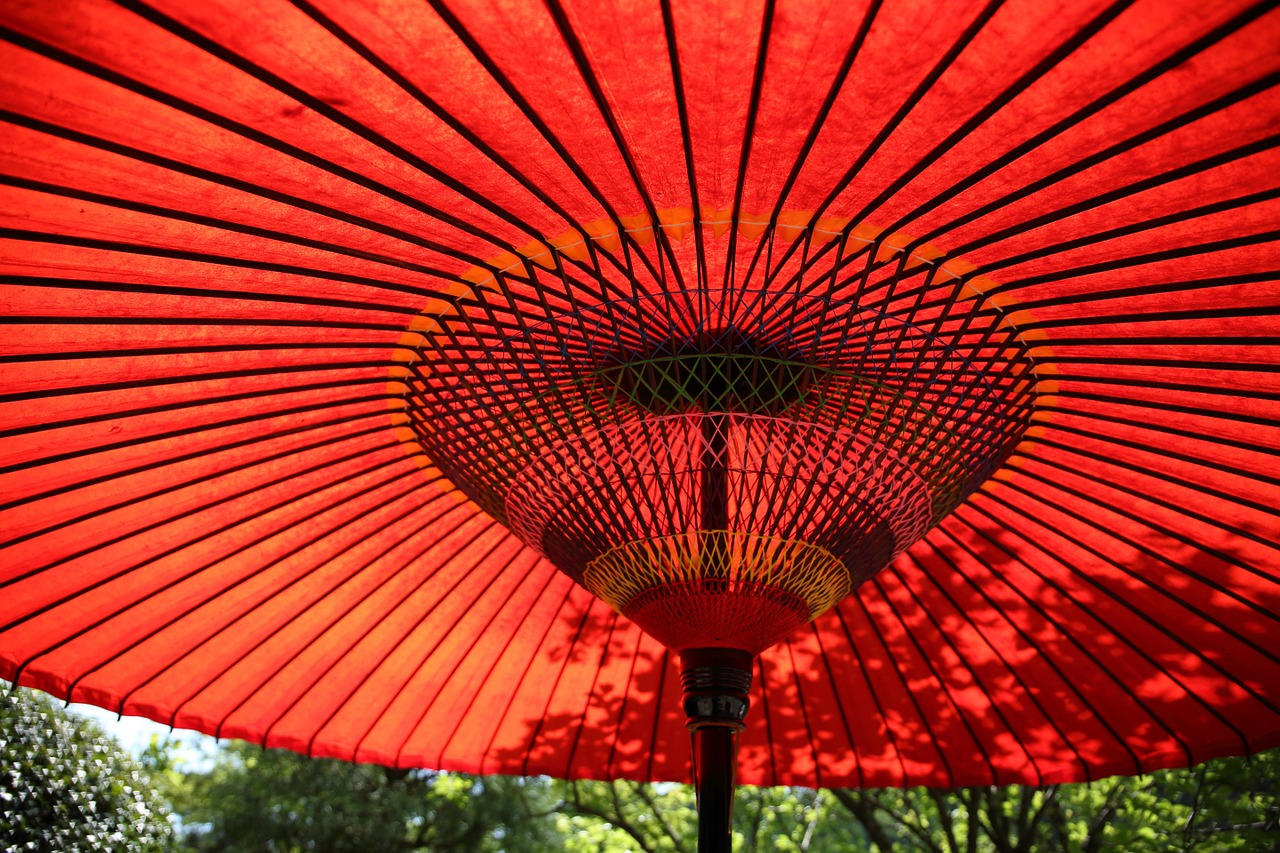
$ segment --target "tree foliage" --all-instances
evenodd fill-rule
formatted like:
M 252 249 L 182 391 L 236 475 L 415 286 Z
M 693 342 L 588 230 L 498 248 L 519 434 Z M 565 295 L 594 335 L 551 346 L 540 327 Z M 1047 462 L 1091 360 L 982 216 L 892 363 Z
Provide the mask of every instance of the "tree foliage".
M 303 757 L 239 744 L 222 752 L 211 769 L 183 777 L 189 788 L 182 814 L 199 825 L 189 840 L 194 849 L 301 851 L 305 850 L 512 851 L 566 850 L 570 853 L 695 853 L 697 836 L 694 794 L 684 785 L 507 778 L 401 771 Z M 879 853 L 1032 853 L 1036 851 L 1198 851 L 1210 853 L 1280 850 L 1280 750 L 1246 759 L 1221 759 L 1191 770 L 1174 770 L 1076 785 L 923 789 L 816 790 L 792 788 L 741 788 L 734 817 L 735 853 L 851 853 L 864 850 Z
M 534 853 L 556 849 L 572 853 L 695 853 L 697 832 L 694 796 L 684 785 L 469 776 L 462 774 L 399 770 L 320 759 L 235 742 L 195 762 L 181 760 L 167 744 L 155 742 L 135 763 L 92 723 L 71 719 L 41 695 L 14 690 L 0 709 L 0 848 L 17 850 L 156 851 L 170 849 L 175 839 L 159 798 L 167 799 L 178 818 L 180 842 L 188 851 L 333 851 L 404 851 L 408 853 Z M 1245 759 L 1219 759 L 1189 770 L 1172 770 L 1074 785 L 958 788 L 949 790 L 744 788 L 738 792 L 734 817 L 735 853 L 916 853 L 1036 853 L 1040 851 L 1249 853 L 1280 850 L 1280 749 Z
M 48 697 L 31 691 L 7 689 L 0 683 L 0 849 L 11 851 L 110 851 L 114 853 L 154 853 L 173 849 L 174 836 L 164 805 L 146 771 L 94 723 L 69 716 Z
M 219 751 L 211 766 L 200 772 L 167 772 L 168 794 L 182 815 L 187 849 L 202 851 L 324 851 L 330 853 L 381 851 L 431 851 L 435 853 L 533 853 L 557 848 L 558 833 L 554 823 L 531 819 L 532 809 L 545 804 L 539 780 L 470 776 L 422 771 L 406 771 L 326 759 L 310 759 L 294 753 L 235 743 Z

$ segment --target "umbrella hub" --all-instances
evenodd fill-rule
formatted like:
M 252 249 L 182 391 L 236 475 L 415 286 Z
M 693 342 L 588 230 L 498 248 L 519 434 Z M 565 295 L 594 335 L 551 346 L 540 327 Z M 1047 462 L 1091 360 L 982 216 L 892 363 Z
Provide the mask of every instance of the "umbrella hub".
M 496 284 L 433 314 L 425 324 L 410 387 L 411 420 L 427 453 L 468 495 L 561 569 L 671 649 L 722 648 L 758 653 L 830 607 L 921 537 L 998 466 L 1021 434 L 1030 413 L 1026 358 L 1012 331 L 974 301 L 959 301 L 955 288 L 925 291 L 902 303 L 841 299 L 817 289 L 664 290 L 591 291 L 560 279 L 536 288 L 495 278 Z

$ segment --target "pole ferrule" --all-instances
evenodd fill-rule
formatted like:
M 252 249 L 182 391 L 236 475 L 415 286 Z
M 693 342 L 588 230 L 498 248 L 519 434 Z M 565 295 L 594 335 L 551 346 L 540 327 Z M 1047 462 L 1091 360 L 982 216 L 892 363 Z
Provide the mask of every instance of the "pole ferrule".
M 749 653 L 733 649 L 707 648 L 681 651 L 683 699 L 683 707 L 687 718 L 686 725 L 690 730 L 711 726 L 741 731 L 745 726 L 745 718 L 750 705 L 748 696 L 752 678 L 753 658 Z

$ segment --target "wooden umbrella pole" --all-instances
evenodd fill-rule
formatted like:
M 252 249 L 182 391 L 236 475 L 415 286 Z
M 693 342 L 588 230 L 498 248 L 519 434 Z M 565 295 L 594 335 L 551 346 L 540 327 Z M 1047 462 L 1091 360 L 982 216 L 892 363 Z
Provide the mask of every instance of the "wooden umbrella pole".
M 736 780 L 738 733 L 742 731 L 749 706 L 748 694 L 752 676 L 753 656 L 745 651 L 721 648 L 704 648 L 681 651 L 683 702 L 691 737 L 699 826 L 699 853 L 730 853 L 732 846 L 732 812 Z

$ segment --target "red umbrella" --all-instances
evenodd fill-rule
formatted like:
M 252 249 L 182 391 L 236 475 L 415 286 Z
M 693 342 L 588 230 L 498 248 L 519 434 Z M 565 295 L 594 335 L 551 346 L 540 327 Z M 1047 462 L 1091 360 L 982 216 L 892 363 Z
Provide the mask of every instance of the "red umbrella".
M 1264 2 L 801 2 L 724 4 L 277 2 L 82 2 L 7 2 L 0 12 L 5 335 L 0 403 L 0 677 L 166 723 L 329 756 L 406 766 L 596 778 L 687 779 L 676 650 L 739 649 L 686 655 L 691 715 L 731 740 L 745 706 L 732 694 L 753 677 L 738 775 L 749 784 L 862 785 L 1042 784 L 1178 765 L 1280 745 L 1280 526 L 1277 243 L 1280 13 Z

